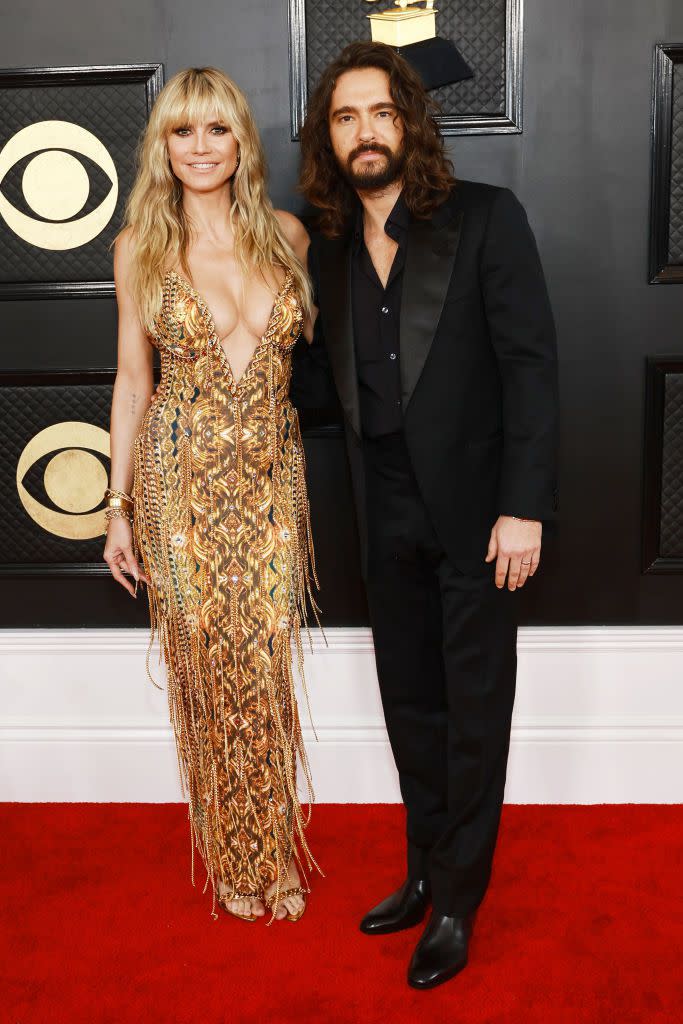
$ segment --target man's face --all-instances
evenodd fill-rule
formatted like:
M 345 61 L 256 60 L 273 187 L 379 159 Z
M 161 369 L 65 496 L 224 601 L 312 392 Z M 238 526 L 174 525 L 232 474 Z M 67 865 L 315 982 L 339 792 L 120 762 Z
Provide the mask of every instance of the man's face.
M 362 191 L 376 191 L 384 188 L 401 178 L 404 163 L 403 142 L 403 126 L 390 92 L 389 75 L 377 68 L 363 68 L 346 71 L 338 80 L 331 99 L 329 117 L 329 130 L 333 151 L 342 172 L 353 188 Z

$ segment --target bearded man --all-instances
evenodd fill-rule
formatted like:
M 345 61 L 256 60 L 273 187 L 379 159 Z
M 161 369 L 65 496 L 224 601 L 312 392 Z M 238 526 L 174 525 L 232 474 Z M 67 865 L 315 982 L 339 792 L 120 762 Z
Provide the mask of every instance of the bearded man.
M 489 882 L 503 799 L 516 675 L 517 593 L 539 569 L 543 523 L 556 513 L 557 379 L 554 323 L 536 244 L 523 208 L 509 189 L 455 179 L 435 118 L 435 108 L 415 70 L 390 47 L 365 41 L 348 46 L 323 75 L 312 96 L 302 134 L 301 191 L 320 212 L 320 233 L 313 237 L 308 258 L 318 312 L 313 343 L 296 351 L 292 397 L 296 404 L 315 404 L 330 370 L 344 415 L 378 676 L 386 724 L 408 816 L 405 883 L 364 916 L 359 927 L 371 936 L 416 926 L 432 908 L 407 970 L 410 986 L 430 988 L 456 975 L 466 964 L 473 919 Z

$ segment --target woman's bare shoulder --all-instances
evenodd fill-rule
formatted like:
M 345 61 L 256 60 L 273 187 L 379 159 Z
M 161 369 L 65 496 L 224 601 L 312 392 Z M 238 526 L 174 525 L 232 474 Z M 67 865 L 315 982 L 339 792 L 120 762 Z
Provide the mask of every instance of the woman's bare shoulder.
M 309 235 L 304 225 L 298 217 L 288 211 L 279 209 L 274 211 L 283 232 L 292 248 L 296 249 L 303 246 L 306 247 L 309 242 Z
M 116 237 L 114 244 L 114 261 L 115 265 L 124 268 L 128 267 L 131 262 L 134 242 L 134 228 L 130 225 L 123 228 Z

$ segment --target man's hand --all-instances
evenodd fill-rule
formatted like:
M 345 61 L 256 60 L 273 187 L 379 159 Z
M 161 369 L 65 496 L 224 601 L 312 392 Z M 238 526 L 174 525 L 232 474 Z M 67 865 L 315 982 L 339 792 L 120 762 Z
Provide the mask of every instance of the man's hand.
M 538 567 L 540 560 L 542 525 L 541 521 L 520 520 L 510 516 L 501 515 L 492 528 L 487 555 L 485 561 L 490 562 L 497 558 L 495 581 L 497 588 L 503 588 L 507 576 L 509 590 L 513 591 L 518 587 L 522 587 L 529 576 L 533 576 Z

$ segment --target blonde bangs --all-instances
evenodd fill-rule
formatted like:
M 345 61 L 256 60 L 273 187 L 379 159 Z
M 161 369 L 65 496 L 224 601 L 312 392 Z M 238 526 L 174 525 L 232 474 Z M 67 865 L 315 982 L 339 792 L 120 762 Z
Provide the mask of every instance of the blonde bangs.
M 164 276 L 167 270 L 177 265 L 191 278 L 187 257 L 192 238 L 192 229 L 182 205 L 182 185 L 172 172 L 166 140 L 172 131 L 189 125 L 216 122 L 230 128 L 239 147 L 240 163 L 232 181 L 232 204 L 230 213 L 235 239 L 235 253 L 245 278 L 255 271 L 264 272 L 275 266 L 291 271 L 305 309 L 309 311 L 313 304 L 310 283 L 305 269 L 292 250 L 282 231 L 266 189 L 266 165 L 260 138 L 245 96 L 232 80 L 218 69 L 210 67 L 183 71 L 174 76 L 162 90 L 155 104 L 139 148 L 137 176 L 128 200 L 123 229 L 131 227 L 131 287 L 142 325 L 148 333 L 153 333 L 155 316 L 160 309 Z
M 179 128 L 200 123 L 219 122 L 232 129 L 235 118 L 234 105 L 225 91 L 220 88 L 220 81 L 211 86 L 208 74 L 196 76 L 186 82 L 183 87 L 171 91 L 160 112 L 158 130 L 166 136 Z

